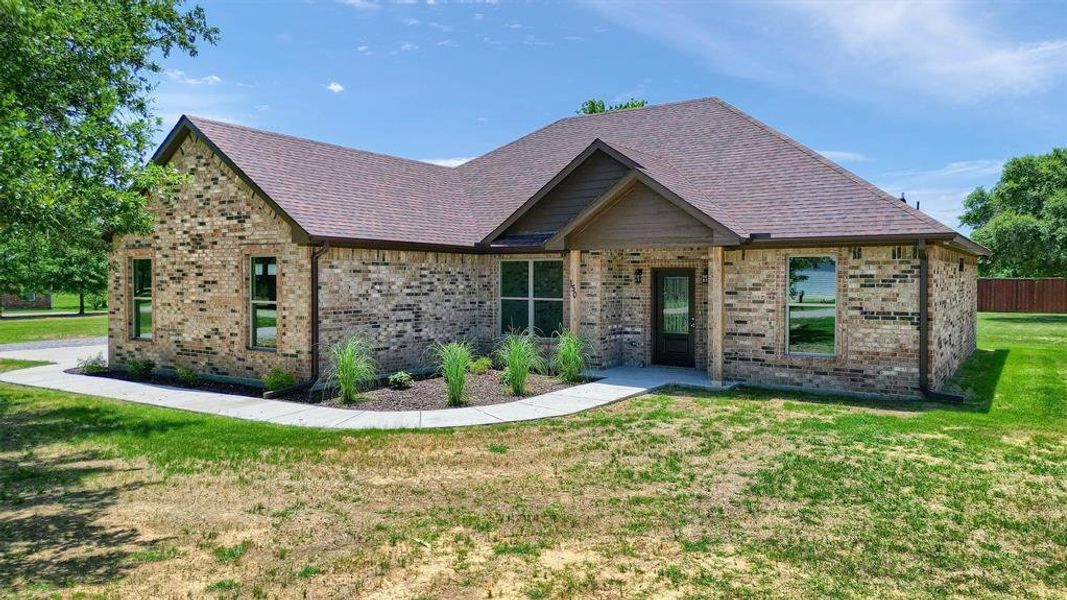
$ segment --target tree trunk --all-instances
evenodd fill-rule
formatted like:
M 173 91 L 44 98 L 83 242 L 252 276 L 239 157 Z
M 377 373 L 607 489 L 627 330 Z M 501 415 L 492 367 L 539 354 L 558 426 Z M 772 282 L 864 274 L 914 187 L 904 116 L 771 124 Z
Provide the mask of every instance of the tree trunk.
M 84 293 L 79 293 L 79 315 L 85 315 L 85 298 Z

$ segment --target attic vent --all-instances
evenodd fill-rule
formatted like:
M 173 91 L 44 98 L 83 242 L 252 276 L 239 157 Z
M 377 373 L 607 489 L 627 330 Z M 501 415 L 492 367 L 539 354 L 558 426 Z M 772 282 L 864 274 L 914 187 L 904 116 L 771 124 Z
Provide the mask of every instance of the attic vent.
M 862 257 L 862 248 L 860 247 L 853 247 L 851 251 L 851 255 L 853 259 L 861 259 Z
M 896 260 L 907 259 L 914 259 L 916 256 L 916 252 L 914 247 L 895 246 L 892 250 L 892 259 Z
M 964 258 L 960 258 L 959 261 L 959 272 L 964 272 L 965 268 Z

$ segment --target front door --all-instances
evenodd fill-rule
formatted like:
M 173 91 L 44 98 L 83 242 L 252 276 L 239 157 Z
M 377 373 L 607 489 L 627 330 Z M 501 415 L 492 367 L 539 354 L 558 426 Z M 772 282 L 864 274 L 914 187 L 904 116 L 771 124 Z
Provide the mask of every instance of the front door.
M 653 345 L 654 351 L 653 360 L 656 364 L 689 367 L 694 367 L 694 345 L 695 321 L 693 313 L 694 299 L 694 271 L 690 269 L 655 269 L 653 273 Z

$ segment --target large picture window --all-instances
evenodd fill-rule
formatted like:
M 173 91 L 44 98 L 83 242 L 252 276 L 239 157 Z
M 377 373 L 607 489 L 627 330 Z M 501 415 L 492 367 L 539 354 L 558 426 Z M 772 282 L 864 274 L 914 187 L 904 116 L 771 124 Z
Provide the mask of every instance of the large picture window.
M 259 349 L 276 349 L 277 345 L 277 262 L 275 257 L 251 257 L 250 299 L 250 346 Z
M 835 259 L 827 256 L 814 257 L 789 257 L 788 262 L 788 323 L 787 348 L 789 353 L 824 355 L 834 355 L 836 350 L 837 279 Z
M 563 313 L 563 262 L 559 260 L 526 260 L 522 261 L 501 261 L 500 266 L 500 333 L 519 332 L 531 329 L 537 335 L 546 337 L 562 329 Z
M 132 327 L 132 337 L 138 339 L 152 339 L 153 326 L 152 295 L 152 261 L 148 259 L 133 259 L 132 264 L 132 308 L 133 312 Z

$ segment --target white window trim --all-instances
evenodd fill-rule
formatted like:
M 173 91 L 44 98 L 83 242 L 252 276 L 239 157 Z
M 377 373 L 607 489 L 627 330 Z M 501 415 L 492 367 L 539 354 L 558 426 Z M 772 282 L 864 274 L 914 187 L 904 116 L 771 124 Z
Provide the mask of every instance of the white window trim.
M 560 302 L 562 309 L 566 294 L 563 283 L 565 264 L 562 258 L 538 258 L 536 259 L 510 259 L 500 260 L 498 264 L 498 279 L 497 284 L 498 294 L 496 328 L 496 335 L 506 335 L 502 330 L 502 301 L 507 300 L 526 301 L 528 308 L 528 331 L 534 331 L 534 302 L 539 301 L 545 301 Z M 534 266 L 535 262 L 561 262 L 561 298 L 538 297 L 534 296 Z M 504 263 L 524 263 L 528 263 L 528 295 L 524 297 L 502 296 L 502 271 Z M 550 339 L 551 333 L 547 336 L 541 335 L 536 336 L 542 339 Z
M 786 304 L 785 317 L 785 353 L 790 356 L 817 358 L 835 358 L 839 356 L 839 346 L 840 340 L 839 329 L 840 321 L 839 317 L 840 291 L 838 280 L 838 270 L 840 263 L 838 256 L 833 254 L 795 254 L 786 256 L 785 263 L 785 300 Z M 834 278 L 835 293 L 834 312 L 834 353 L 790 352 L 790 308 L 796 306 L 818 306 L 813 303 L 807 303 L 791 302 L 789 292 L 789 277 L 790 261 L 795 258 L 829 258 L 833 260 L 835 265 Z
M 248 347 L 252 350 L 267 352 L 276 352 L 278 343 L 278 331 L 277 327 L 278 309 L 278 281 L 280 277 L 279 261 L 275 254 L 255 254 L 248 256 L 248 306 L 249 310 L 247 322 L 248 326 Z M 275 300 L 254 300 L 254 269 L 255 259 L 274 258 L 276 271 Z M 275 334 L 275 346 L 273 347 L 255 345 L 256 341 L 255 328 L 255 306 L 260 305 L 271 305 L 275 306 L 276 329 Z
M 156 317 L 154 303 L 154 295 L 144 296 L 136 296 L 136 271 L 135 264 L 139 261 L 148 261 L 149 265 L 149 290 L 151 291 L 154 285 L 154 260 L 151 258 L 144 258 L 134 257 L 130 259 L 130 306 L 131 310 L 130 327 L 130 340 L 150 341 L 154 339 L 154 333 Z M 138 302 L 147 300 L 151 307 L 152 317 L 152 330 L 146 336 L 139 333 L 138 323 L 139 313 L 137 309 Z

